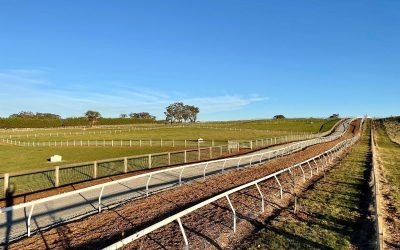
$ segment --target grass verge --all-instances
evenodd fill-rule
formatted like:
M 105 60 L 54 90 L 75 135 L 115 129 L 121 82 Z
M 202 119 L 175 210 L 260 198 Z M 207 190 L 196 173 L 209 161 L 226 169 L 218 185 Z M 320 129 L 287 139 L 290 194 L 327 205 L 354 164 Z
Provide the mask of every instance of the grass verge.
M 329 249 L 374 248 L 374 225 L 370 217 L 371 193 L 369 183 L 371 172 L 370 132 L 368 123 L 361 140 L 344 159 L 339 166 L 334 168 L 322 179 L 311 186 L 298 199 L 298 211 L 295 215 L 292 208 L 282 210 L 265 225 L 252 239 L 249 248 L 254 249 Z

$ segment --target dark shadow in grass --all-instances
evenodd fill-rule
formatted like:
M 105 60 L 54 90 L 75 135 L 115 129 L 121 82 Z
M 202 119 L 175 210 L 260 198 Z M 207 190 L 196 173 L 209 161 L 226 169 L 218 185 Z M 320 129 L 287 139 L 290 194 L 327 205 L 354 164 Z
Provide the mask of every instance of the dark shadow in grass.
M 270 227 L 270 226 L 266 228 L 266 229 L 271 231 L 286 238 L 287 238 L 299 243 L 300 244 L 305 245 L 309 247 L 312 249 L 316 249 L 333 250 L 333 248 L 329 247 L 324 245 L 310 240 L 300 236 L 290 233 L 274 227 Z M 307 247 L 304 246 L 304 247 L 305 248 Z M 303 246 L 301 247 L 302 248 L 303 248 Z

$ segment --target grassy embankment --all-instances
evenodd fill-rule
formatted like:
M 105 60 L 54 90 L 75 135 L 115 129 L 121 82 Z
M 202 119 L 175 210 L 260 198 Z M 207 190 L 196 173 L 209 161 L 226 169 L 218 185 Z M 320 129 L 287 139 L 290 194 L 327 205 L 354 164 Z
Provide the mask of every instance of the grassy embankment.
M 267 223 L 266 227 L 256 234 L 256 238 L 251 244 L 250 249 L 351 249 L 355 248 L 368 249 L 373 248 L 374 227 L 370 217 L 370 208 L 371 192 L 368 184 L 371 172 L 370 132 L 368 123 L 360 142 L 355 145 L 350 154 L 345 157 L 340 166 L 335 167 L 326 175 L 326 179 L 322 179 L 305 191 L 298 200 L 299 210 L 295 215 L 292 208 L 283 210 L 275 217 Z

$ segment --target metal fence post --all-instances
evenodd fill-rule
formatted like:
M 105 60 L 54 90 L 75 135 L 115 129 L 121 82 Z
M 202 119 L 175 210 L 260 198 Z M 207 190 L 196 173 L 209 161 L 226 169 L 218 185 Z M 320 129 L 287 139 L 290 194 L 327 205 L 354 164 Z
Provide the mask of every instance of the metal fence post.
M 184 163 L 187 163 L 187 150 L 185 150 L 184 153 Z
M 9 185 L 9 173 L 5 173 L 4 176 L 4 194 L 7 194 L 8 193 Z
M 171 165 L 171 154 L 172 153 L 168 152 L 168 165 Z
M 124 159 L 124 173 L 127 173 L 128 171 L 128 160 L 126 156 Z
M 55 166 L 55 187 L 58 187 L 59 185 L 59 166 Z
M 201 150 L 202 149 L 198 148 L 198 161 L 202 160 L 201 159 Z
M 150 153 L 148 156 L 148 164 L 149 164 L 148 166 L 149 170 L 152 166 L 152 156 Z
M 258 184 L 257 182 L 256 184 L 255 184 L 258 191 L 261 197 L 262 203 L 261 207 L 261 211 L 263 212 L 265 211 L 264 202 L 264 197 Z
M 230 200 L 228 195 L 226 195 L 226 197 L 233 213 L 233 228 L 235 234 L 236 231 L 236 213 L 234 208 Z
M 94 161 L 93 177 L 93 179 L 96 179 L 97 177 L 97 161 Z
M 213 158 L 212 149 L 214 148 L 210 147 L 209 149 L 210 149 L 209 155 L 211 160 Z
M 185 244 L 185 248 L 183 249 L 188 250 L 189 250 L 189 245 L 188 240 L 186 235 L 181 221 L 180 218 L 177 219 L 181 232 L 184 239 Z

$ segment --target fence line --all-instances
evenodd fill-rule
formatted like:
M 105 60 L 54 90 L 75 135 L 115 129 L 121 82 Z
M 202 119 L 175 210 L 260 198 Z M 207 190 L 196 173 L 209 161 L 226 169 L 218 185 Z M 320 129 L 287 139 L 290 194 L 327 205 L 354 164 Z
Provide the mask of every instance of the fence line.
M 118 249 L 132 242 L 137 239 L 146 235 L 174 221 L 177 221 L 180 227 L 181 232 L 185 242 L 185 249 L 189 249 L 189 245 L 184 228 L 183 229 L 181 218 L 186 215 L 192 212 L 220 199 L 226 198 L 229 204 L 233 214 L 233 231 L 236 232 L 236 212 L 229 198 L 229 195 L 249 187 L 255 186 L 260 193 L 262 205 L 261 207 L 262 213 L 264 208 L 264 198 L 258 184 L 267 180 L 274 178 L 277 182 L 279 184 L 281 197 L 282 198 L 283 189 L 279 181 L 278 176 L 286 172 L 287 172 L 293 175 L 293 171 L 296 167 L 301 169 L 303 174 L 304 182 L 306 177 L 303 170 L 302 165 L 308 164 L 309 165 L 312 160 L 315 164 L 315 160 L 324 160 L 325 162 L 322 166 L 324 173 L 325 171 L 325 167 L 343 152 L 343 150 L 354 144 L 359 139 L 360 134 L 350 139 L 341 142 L 337 144 L 332 148 L 319 155 L 297 164 L 261 178 L 243 185 L 234 188 L 208 199 L 167 218 L 117 242 L 103 249 L 110 250 Z
M 222 157 L 224 155 L 236 152 L 241 148 L 246 148 L 252 150 L 281 143 L 285 143 L 290 141 L 316 138 L 329 134 L 338 126 L 339 121 L 331 130 L 321 134 L 315 135 L 298 135 L 279 137 L 259 139 L 248 141 L 231 141 L 226 145 L 215 146 L 193 149 L 135 156 L 131 156 L 87 162 L 82 163 L 51 167 L 32 171 L 23 171 L 16 173 L 6 173 L 0 176 L 0 186 L 4 186 L 0 190 L 0 198 L 5 197 L 11 184 L 15 189 L 13 195 L 17 195 L 35 192 L 51 188 L 82 182 L 119 174 L 127 173 L 139 170 L 182 164 Z
M 377 246 L 378 250 L 384 249 L 384 240 L 383 219 L 382 213 L 381 194 L 382 196 L 380 189 L 379 176 L 377 168 L 379 168 L 378 158 L 379 156 L 376 147 L 377 145 L 375 137 L 375 132 L 374 123 L 372 119 L 371 124 L 371 139 L 372 160 L 373 178 L 374 198 L 375 206 L 374 206 L 376 221 L 375 220 L 376 230 Z
M 0 191 L 0 198 L 5 196 L 11 184 L 16 188 L 14 195 L 34 192 L 65 185 L 77 183 L 118 174 L 133 172 L 139 170 L 182 164 L 218 158 L 224 155 L 237 152 L 242 148 L 246 148 L 252 150 L 264 147 L 296 140 L 306 139 L 311 135 L 306 135 L 303 137 L 296 136 L 292 138 L 288 136 L 282 137 L 267 138 L 250 141 L 238 142 L 232 141 L 227 144 L 215 146 L 203 147 L 198 147 L 194 149 L 149 154 L 143 155 L 130 156 L 73 164 L 64 165 L 29 171 L 23 171 L 15 173 L 5 173 L 0 179 L 3 183 L 4 188 Z
M 155 146 L 159 146 L 161 147 L 166 146 L 175 147 L 175 145 L 186 146 L 189 144 L 197 143 L 199 148 L 201 142 L 196 139 L 147 139 L 114 139 L 108 140 L 102 139 L 90 140 L 77 139 L 54 141 L 49 140 L 47 141 L 24 141 L 13 139 L 14 138 L 37 138 L 41 136 L 57 137 L 61 136 L 78 135 L 91 135 L 102 134 L 123 133 L 123 130 L 114 130 L 114 132 L 110 131 L 96 131 L 85 133 L 86 132 L 78 133 L 80 132 L 59 133 L 61 132 L 45 134 L 41 133 L 11 136 L 12 135 L 1 136 L 2 142 L 18 146 L 29 147 L 55 147 L 59 146 L 70 147 L 81 147 L 85 146 L 98 147 L 112 147 L 116 146 L 125 147 L 140 146 L 145 145 L 150 147 Z M 312 133 L 305 133 L 293 134 L 287 135 L 293 138 L 307 139 L 325 135 L 331 132 L 341 121 L 340 119 L 328 132 L 314 134 Z M 214 146 L 214 142 L 223 142 L 219 144 L 223 144 L 227 141 L 219 140 L 208 140 L 201 143 L 205 144 L 209 142 L 209 146 Z M 146 129 L 155 129 L 153 128 L 141 128 L 141 130 Z M 243 131 L 240 129 L 232 129 L 236 131 Z M 256 145 L 259 140 L 264 140 L 263 139 L 255 140 Z M 235 140 L 238 141 L 252 141 L 250 140 Z M 281 132 L 290 132 L 288 131 L 278 131 Z M 271 130 L 264 130 L 267 132 Z M 211 126 L 206 128 L 212 128 Z M 273 132 L 279 132 L 273 130 Z
M 149 184 L 151 180 L 155 175 L 165 173 L 171 173 L 175 172 L 180 173 L 176 180 L 177 184 L 181 184 L 184 182 L 183 173 L 187 170 L 194 171 L 194 169 L 199 168 L 204 174 L 203 179 L 205 176 L 206 168 L 213 164 L 221 168 L 222 173 L 227 167 L 238 169 L 245 166 L 251 166 L 255 164 L 260 164 L 271 159 L 289 154 L 303 149 L 306 147 L 320 143 L 334 140 L 340 137 L 349 128 L 348 123 L 344 123 L 344 132 L 338 132 L 326 137 L 312 139 L 295 143 L 282 148 L 271 151 L 236 157 L 233 157 L 205 162 L 186 165 L 154 171 L 113 181 L 81 189 L 43 198 L 9 207 L 1 208 L 0 213 L 14 212 L 21 209 L 28 209 L 30 215 L 32 214 L 36 206 L 54 201 L 62 202 L 59 200 L 63 198 L 63 202 L 72 202 L 72 199 L 64 199 L 74 195 L 87 193 L 91 191 L 97 190 L 94 195 L 98 201 L 97 208 L 100 212 L 102 208 L 102 196 L 106 188 L 109 190 L 115 190 L 119 185 L 126 186 L 129 181 L 137 180 L 140 178 L 147 178 L 147 180 L 143 187 L 143 188 L 147 197 L 150 193 L 150 189 Z M 26 220 L 27 230 L 26 235 L 30 236 L 31 232 L 30 223 L 32 216 L 27 216 Z M 46 215 L 49 208 L 46 205 Z M 232 163 L 228 166 L 227 163 L 228 161 Z M 110 189 L 111 186 L 115 189 Z

